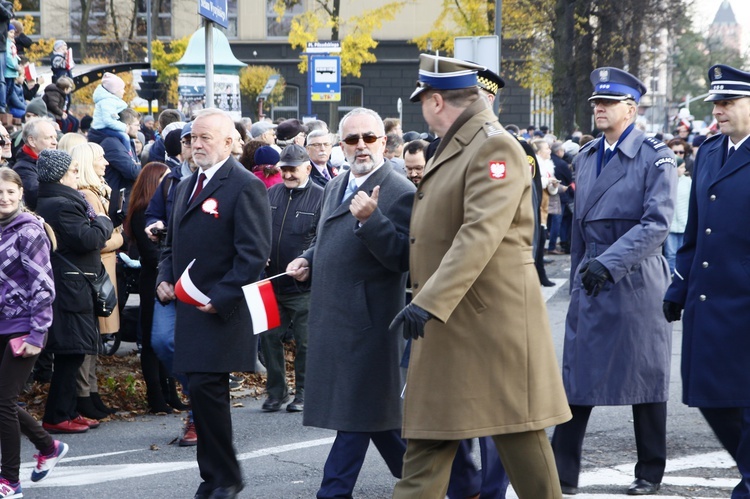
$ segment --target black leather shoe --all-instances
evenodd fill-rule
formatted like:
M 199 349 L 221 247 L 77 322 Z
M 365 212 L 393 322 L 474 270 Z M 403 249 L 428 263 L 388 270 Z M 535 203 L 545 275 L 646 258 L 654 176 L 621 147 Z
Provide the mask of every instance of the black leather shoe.
M 234 486 L 221 487 L 214 489 L 208 499 L 235 499 L 243 488 L 242 485 L 232 485 Z
M 632 482 L 627 491 L 627 495 L 651 495 L 655 494 L 659 491 L 660 487 L 660 483 L 653 483 L 648 481 L 644 479 L 639 478 Z
M 287 412 L 302 412 L 304 408 L 304 399 L 296 396 L 292 402 L 288 404 L 286 408 Z
M 291 398 L 288 394 L 282 399 L 276 399 L 268 397 L 262 406 L 262 410 L 266 412 L 276 412 L 280 410 L 282 405 L 288 402 Z
M 561 490 L 564 495 L 576 495 L 578 491 L 577 487 L 570 486 L 564 485 L 561 484 Z

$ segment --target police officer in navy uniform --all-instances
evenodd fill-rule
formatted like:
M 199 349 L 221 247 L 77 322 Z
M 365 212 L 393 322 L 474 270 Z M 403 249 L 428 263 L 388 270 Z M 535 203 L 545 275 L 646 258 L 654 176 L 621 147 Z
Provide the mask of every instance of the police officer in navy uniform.
M 563 380 L 574 419 L 555 428 L 552 442 L 563 492 L 573 495 L 577 490 L 584 433 L 593 407 L 599 405 L 632 405 L 638 459 L 635 468 L 635 480 L 626 492 L 631 495 L 655 494 L 659 489 L 666 462 L 666 403 L 668 399 L 671 349 L 671 326 L 663 317 L 660 295 L 667 290 L 670 280 L 669 268 L 661 252 L 672 220 L 677 179 L 675 158 L 666 145 L 634 128 L 638 102 L 647 89 L 637 78 L 617 68 L 604 67 L 592 71 L 593 94 L 589 99 L 593 107 L 596 126 L 604 134 L 583 147 L 574 162 L 577 179 L 571 250 L 571 297 L 566 322 L 563 361 Z
M 750 175 L 750 73 L 723 65 L 716 65 L 709 69 L 711 88 L 706 101 L 713 102 L 713 114 L 722 133 L 706 140 L 700 148 L 694 166 L 688 218 L 684 242 L 677 255 L 674 279 L 665 296 L 664 313 L 667 320 L 676 322 L 684 308 L 682 358 L 683 402 L 692 407 L 698 407 L 724 447 L 734 458 L 742 477 L 732 494 L 732 499 L 750 498 L 750 371 L 744 356 L 750 349 L 748 326 L 750 318 L 750 232 L 736 221 L 750 211 L 750 197 L 747 193 Z

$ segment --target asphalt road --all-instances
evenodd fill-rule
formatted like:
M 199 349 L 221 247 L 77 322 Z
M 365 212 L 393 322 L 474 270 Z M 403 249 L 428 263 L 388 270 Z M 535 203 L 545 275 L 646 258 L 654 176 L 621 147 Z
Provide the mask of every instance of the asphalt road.
M 200 481 L 195 456 L 195 448 L 179 448 L 174 441 L 182 428 L 181 415 L 139 417 L 132 421 L 109 422 L 84 434 L 63 436 L 72 450 L 47 480 L 33 485 L 28 478 L 33 462 L 34 448 L 24 439 L 22 478 L 25 498 L 94 498 L 123 497 L 192 498 Z M 313 498 L 320 483 L 323 466 L 335 432 L 303 427 L 301 414 L 263 413 L 260 409 L 262 401 L 246 398 L 235 401 L 242 405 L 233 409 L 235 444 L 241 460 L 246 486 L 242 498 Z M 688 408 L 680 402 L 679 358 L 681 327 L 678 323 L 674 332 L 671 395 L 669 404 L 668 441 L 669 463 L 660 497 L 691 498 L 728 497 L 739 476 L 732 460 L 724 453 L 697 410 Z M 632 480 L 632 470 L 636 459 L 630 407 L 599 407 L 593 411 L 584 445 L 584 458 L 580 492 L 576 498 L 587 499 L 625 497 L 624 490 Z M 568 256 L 554 256 L 548 268 L 549 274 L 559 285 L 547 303 L 555 345 L 561 356 L 565 316 L 568 304 L 567 288 Z M 355 491 L 355 497 L 372 499 L 389 498 L 395 482 L 375 449 L 371 447 Z M 516 497 L 512 490 L 507 497 Z

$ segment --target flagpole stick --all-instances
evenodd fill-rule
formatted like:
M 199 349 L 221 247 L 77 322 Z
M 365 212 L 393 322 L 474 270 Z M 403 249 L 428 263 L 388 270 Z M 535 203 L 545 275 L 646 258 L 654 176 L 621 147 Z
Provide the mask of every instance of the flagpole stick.
M 283 273 L 282 273 L 269 277 L 265 278 L 257 282 L 269 281 L 282 276 L 287 275 L 293 271 L 288 271 Z M 300 268 L 296 270 L 304 270 L 308 268 L 306 267 L 300 267 Z

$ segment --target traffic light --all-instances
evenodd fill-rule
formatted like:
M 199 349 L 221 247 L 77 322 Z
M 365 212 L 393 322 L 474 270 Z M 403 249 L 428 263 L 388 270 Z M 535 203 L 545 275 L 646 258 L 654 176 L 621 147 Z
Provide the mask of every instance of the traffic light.
M 156 71 L 144 71 L 141 76 L 142 80 L 140 83 L 140 89 L 137 90 L 138 95 L 147 101 L 158 100 L 162 98 L 164 94 L 164 85 L 156 81 L 157 79 L 157 75 Z

